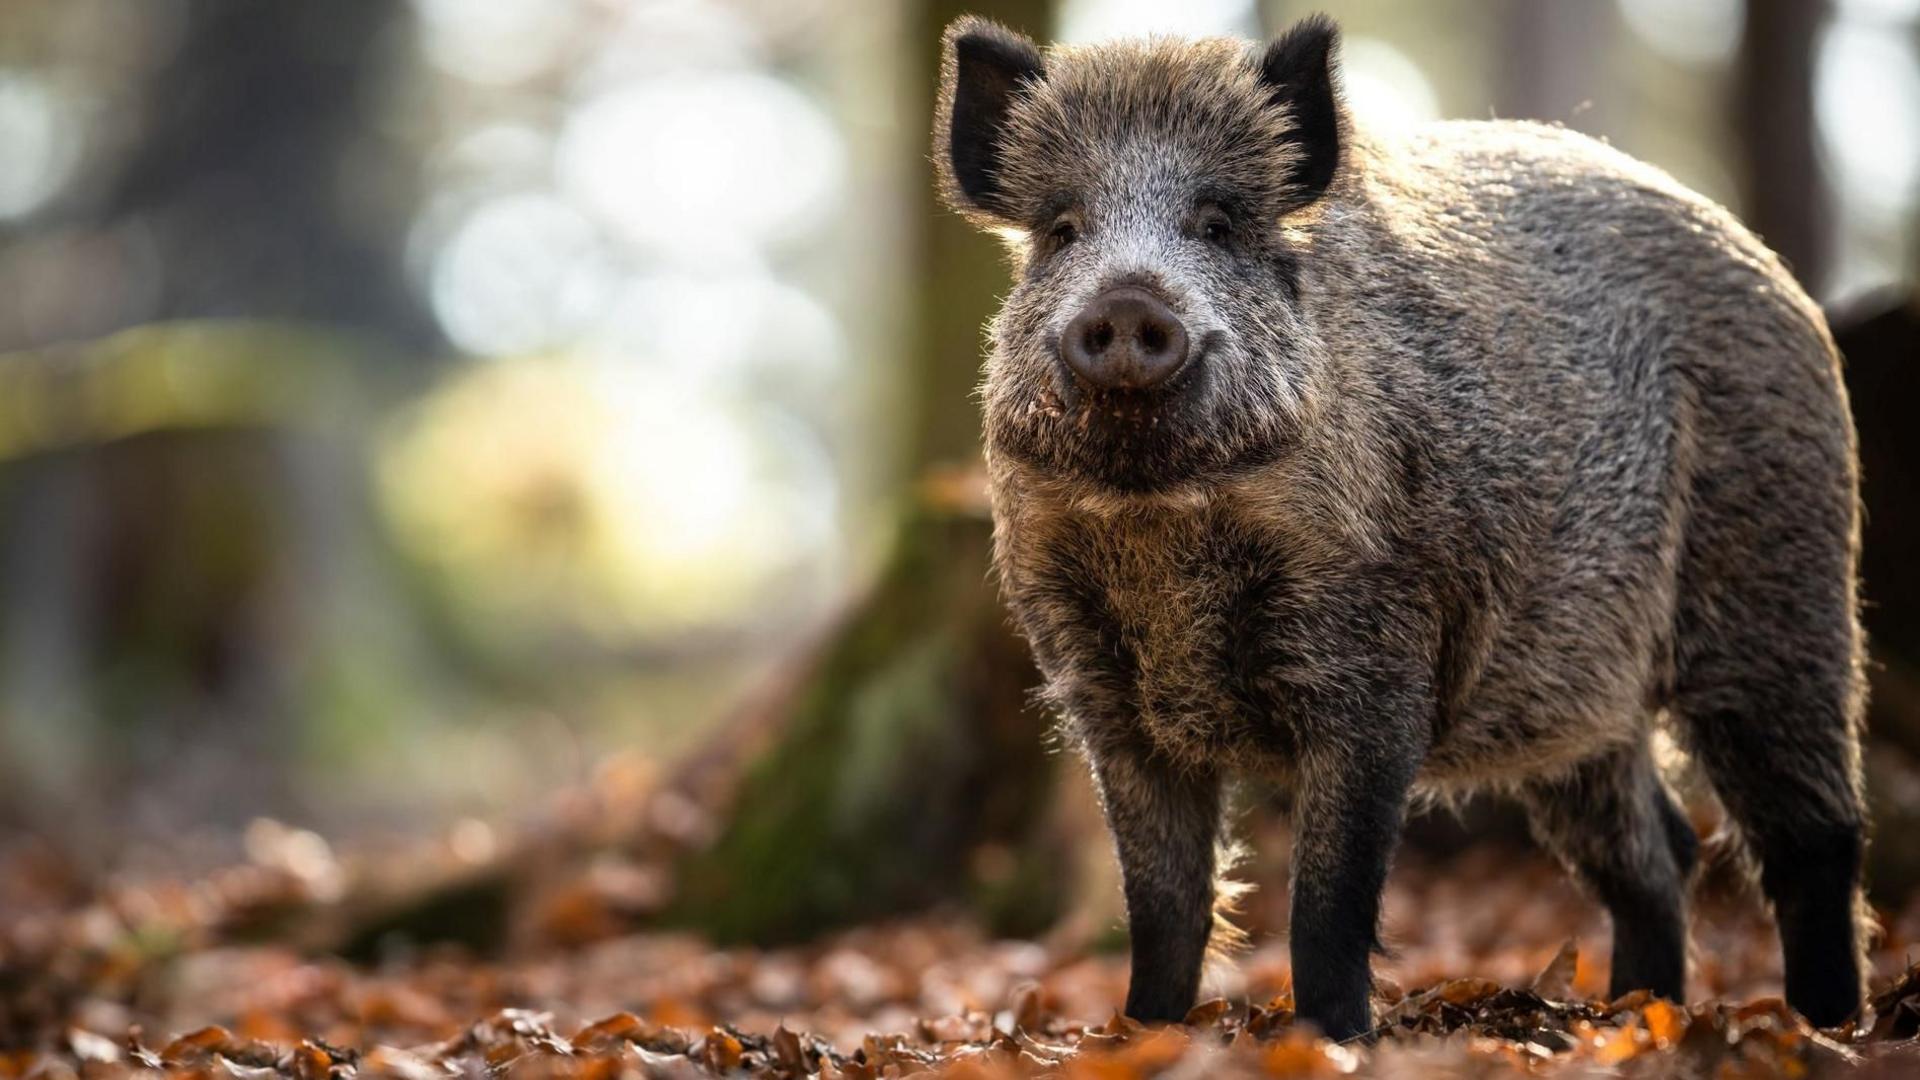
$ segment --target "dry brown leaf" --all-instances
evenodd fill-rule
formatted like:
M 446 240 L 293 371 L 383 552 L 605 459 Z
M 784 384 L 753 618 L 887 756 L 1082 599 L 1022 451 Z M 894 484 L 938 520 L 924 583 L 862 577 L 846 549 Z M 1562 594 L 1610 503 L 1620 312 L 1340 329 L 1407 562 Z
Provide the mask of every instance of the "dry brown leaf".
M 804 1076 L 809 1071 L 804 1051 L 798 1036 L 781 1023 L 776 1029 L 771 1039 L 771 1043 L 776 1061 L 787 1070 Z
M 1026 1030 L 1038 1030 L 1041 1024 L 1042 1012 L 1041 989 L 1038 983 L 1027 982 L 1015 989 L 1010 1006 L 1015 1031 Z
M 1141 1030 L 1143 1025 L 1123 1014 L 1119 1009 L 1112 1012 L 1107 1021 L 1095 1028 L 1089 1029 L 1089 1034 L 1104 1036 L 1129 1036 Z
M 744 1052 L 743 1044 L 732 1033 L 716 1027 L 709 1032 L 695 1050 L 695 1054 L 712 1070 L 723 1073 L 732 1071 L 740 1066 Z
M 1607 1011 L 1611 1013 L 1636 1013 L 1655 997 L 1648 990 L 1635 990 L 1620 996 L 1607 1004 Z
M 1436 998 L 1449 1004 L 1465 1007 L 1480 1002 L 1502 991 L 1504 987 L 1492 980 L 1481 978 L 1470 977 L 1451 980 L 1436 988 Z
M 210 1025 L 176 1037 L 160 1053 L 160 1058 L 168 1065 L 186 1064 L 205 1057 L 230 1044 L 232 1036 L 226 1028 L 215 1025 Z
M 216 1051 L 212 1056 L 213 1065 L 218 1071 L 216 1075 L 224 1075 L 235 1080 L 279 1080 L 279 1073 L 273 1067 L 248 1065 L 236 1061 Z
M 1664 1048 L 1677 1042 L 1684 1037 L 1688 1026 L 1688 1013 L 1665 999 L 1656 999 L 1648 1004 L 1642 1013 L 1643 1021 L 1656 1046 Z
M 1637 1025 L 1631 1024 L 1613 1029 L 1600 1036 L 1600 1041 L 1592 1056 L 1595 1063 L 1605 1066 L 1615 1065 L 1634 1057 L 1642 1050 L 1645 1034 Z
M 122 1058 L 120 1047 L 109 1038 L 78 1028 L 70 1028 L 65 1036 L 70 1052 L 80 1061 L 107 1064 L 117 1064 Z
M 588 1047 L 619 1041 L 634 1041 L 648 1030 L 647 1025 L 640 1018 L 629 1012 L 622 1011 L 594 1022 L 576 1032 L 571 1041 L 577 1046 Z
M 1231 1005 L 1225 998 L 1215 998 L 1198 1004 L 1188 1011 L 1183 1021 L 1186 1025 L 1196 1027 L 1211 1027 L 1230 1011 Z
M 1535 977 L 1530 984 L 1531 989 L 1543 998 L 1559 1001 L 1570 1000 L 1575 997 L 1573 983 L 1578 967 L 1579 951 L 1576 939 L 1569 938 L 1559 949 L 1553 958 Z
M 333 1061 L 329 1053 L 309 1041 L 302 1041 L 294 1050 L 290 1056 L 290 1067 L 297 1080 L 327 1080 L 331 1073 Z

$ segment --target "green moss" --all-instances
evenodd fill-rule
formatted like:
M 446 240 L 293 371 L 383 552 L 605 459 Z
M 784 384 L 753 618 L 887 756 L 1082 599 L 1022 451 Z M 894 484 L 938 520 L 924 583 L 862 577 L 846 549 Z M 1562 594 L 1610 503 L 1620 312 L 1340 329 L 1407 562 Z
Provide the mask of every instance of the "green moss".
M 1025 850 L 1051 783 L 1037 715 L 1022 706 L 1034 678 L 985 579 L 990 528 L 984 518 L 917 508 L 908 514 L 890 565 L 867 600 L 819 659 L 793 705 L 778 741 L 747 769 L 718 843 L 683 864 L 679 899 L 670 919 L 725 941 L 775 942 L 805 938 L 834 925 L 886 915 L 953 898 L 973 900 L 991 923 L 1032 928 L 1053 920 L 1059 883 Z M 969 853 L 984 842 L 1015 848 L 1015 872 L 984 888 L 972 878 Z

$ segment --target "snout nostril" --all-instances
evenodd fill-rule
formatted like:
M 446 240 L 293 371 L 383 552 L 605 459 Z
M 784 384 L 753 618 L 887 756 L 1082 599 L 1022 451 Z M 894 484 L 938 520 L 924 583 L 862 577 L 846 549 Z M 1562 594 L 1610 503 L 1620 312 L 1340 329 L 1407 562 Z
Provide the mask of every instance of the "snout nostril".
M 1137 286 L 1119 286 L 1098 296 L 1073 319 L 1059 343 L 1063 359 L 1078 376 L 1092 386 L 1120 390 L 1144 390 L 1161 384 L 1185 365 L 1190 349 L 1185 327 L 1157 294 Z

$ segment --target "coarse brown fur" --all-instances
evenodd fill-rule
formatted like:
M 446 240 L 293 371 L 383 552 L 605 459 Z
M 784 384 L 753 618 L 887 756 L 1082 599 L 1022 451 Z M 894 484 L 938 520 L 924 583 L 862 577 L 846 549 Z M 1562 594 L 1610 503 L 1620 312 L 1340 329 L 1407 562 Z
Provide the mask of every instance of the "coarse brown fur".
M 1789 1000 L 1821 1023 L 1837 1023 L 1860 1001 L 1861 639 L 1856 616 L 1857 492 L 1853 430 L 1823 316 L 1773 254 L 1726 212 L 1654 169 L 1566 129 L 1529 123 L 1450 122 L 1379 133 L 1339 104 L 1332 24 L 1314 19 L 1272 45 L 1157 39 L 1042 51 L 1010 31 L 970 18 L 948 30 L 935 155 L 948 201 L 1011 244 L 1018 279 L 994 325 L 983 394 L 999 580 L 1048 682 L 1044 691 L 1094 765 L 1125 872 L 1136 959 L 1129 1012 L 1163 1019 L 1190 1005 L 1212 899 L 1223 780 L 1237 770 L 1287 777 L 1296 791 L 1293 945 L 1301 1014 L 1342 1037 L 1366 1031 L 1365 971 L 1387 859 L 1408 798 L 1497 786 L 1529 806 L 1540 836 L 1607 905 L 1616 925 L 1615 987 L 1683 992 L 1684 896 L 1695 845 L 1646 749 L 1663 717 L 1702 766 L 1752 851 L 1782 924 Z M 1060 363 L 1060 330 L 1093 298 L 1118 284 L 1152 289 L 1186 325 L 1195 357 L 1153 393 L 1090 387 Z

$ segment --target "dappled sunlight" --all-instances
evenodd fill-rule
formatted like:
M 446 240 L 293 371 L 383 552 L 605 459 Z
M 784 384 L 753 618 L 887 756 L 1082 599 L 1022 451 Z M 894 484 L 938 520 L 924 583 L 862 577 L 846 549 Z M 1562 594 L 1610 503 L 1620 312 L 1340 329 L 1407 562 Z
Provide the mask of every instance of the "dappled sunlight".
M 433 267 L 431 292 L 434 308 L 450 338 L 463 348 L 480 355 L 507 355 L 553 347 L 571 339 L 605 296 L 608 283 L 598 234 L 585 218 L 565 203 L 542 195 L 523 194 L 487 201 L 476 208 L 446 242 Z
M 1184 36 L 1228 35 L 1233 36 L 1256 36 L 1259 27 L 1254 0 L 1190 0 L 1184 3 L 1164 3 L 1157 0 L 1064 0 L 1060 11 L 1058 40 L 1080 44 L 1115 37 L 1160 34 Z
M 427 55 L 454 79 L 481 84 L 541 81 L 560 90 L 535 113 L 490 93 L 467 94 L 456 80 L 440 87 L 449 120 L 434 160 L 438 190 L 415 222 L 408 258 L 451 342 L 489 365 L 456 376 L 413 414 L 383 468 L 385 500 L 416 553 L 453 574 L 455 594 L 494 616 L 580 621 L 599 635 L 660 634 L 677 627 L 761 624 L 802 614 L 831 595 L 846 465 L 818 432 L 844 411 L 833 392 L 856 366 L 842 316 L 782 265 L 783 252 L 838 225 L 850 162 L 837 124 L 813 93 L 764 69 L 764 31 L 724 3 L 508 4 L 480 19 L 462 20 L 460 4 L 422 0 Z
M 29 214 L 59 191 L 69 172 L 80 158 L 81 146 L 78 131 L 77 102 L 59 93 L 47 79 L 26 73 L 0 70 L 0 146 L 6 149 L 0 156 L 0 220 Z
M 485 84 L 510 84 L 532 78 L 550 68 L 570 37 L 581 28 L 582 5 L 541 0 L 486 0 L 485 4 L 464 0 L 414 0 L 424 23 L 424 53 L 431 62 L 458 77 Z
M 1843 21 L 1827 30 L 1821 42 L 1814 96 L 1824 149 L 1830 156 L 1837 179 L 1852 197 L 1881 206 L 1910 204 L 1920 177 L 1920 44 L 1878 32 L 1869 26 Z
M 1685 64 L 1707 64 L 1724 63 L 1732 57 L 1738 45 L 1744 17 L 1744 0 L 1618 0 L 1619 8 L 1628 25 L 1649 48 L 1663 56 Z
M 698 260 L 729 255 L 740 245 L 757 247 L 788 240 L 823 226 L 843 181 L 842 151 L 831 123 L 803 94 L 779 80 L 756 73 L 717 73 L 642 80 L 588 101 L 570 116 L 559 142 L 557 168 L 562 189 L 639 244 L 663 249 L 671 257 Z
M 1920 1058 L 1920 752 L 1914 335 L 1920 331 L 1920 0 L 1378 0 L 1326 5 L 1257 0 L 940 0 L 0 0 L 0 1080 L 672 1077 L 1163 1077 L 1820 1075 Z M 1870 904 L 1885 933 L 1867 947 L 1870 1010 L 1852 1017 L 1851 916 Z M 1013 42 L 941 33 L 974 9 L 1048 48 L 1038 73 Z M 1753 894 L 1726 837 L 1743 824 L 1776 910 Z M 1780 256 L 1666 184 L 1656 169 L 1723 206 Z M 1155 60 L 1075 45 L 1156 36 Z M 1318 404 L 1273 411 L 1277 384 Z M 1825 308 L 1834 360 L 1799 289 Z
M 1820 37 L 1813 90 L 1819 144 L 1825 170 L 1839 193 L 1838 268 L 1829 291 L 1836 297 L 1853 298 L 1913 277 L 1920 255 L 1911 221 L 1920 192 L 1920 25 L 1920 5 L 1900 0 L 1858 0 L 1841 6 Z
M 482 619 L 569 616 L 614 639 L 732 623 L 769 597 L 809 595 L 796 576 L 814 567 L 833 526 L 834 480 L 818 448 L 748 404 L 622 356 L 567 353 L 495 362 L 470 370 L 430 397 L 395 432 L 381 471 L 385 501 L 413 555 L 451 575 L 453 590 Z
M 1378 38 L 1352 37 L 1343 46 L 1345 93 L 1356 112 L 1383 126 L 1403 127 L 1440 117 L 1438 102 L 1432 85 L 1417 62 L 1404 51 Z
M 624 280 L 591 333 L 593 341 L 627 355 L 642 356 L 680 371 L 683 378 L 741 387 L 760 385 L 765 378 L 784 382 L 798 396 L 826 394 L 845 371 L 847 347 L 837 319 L 811 294 L 772 278 L 754 274 L 675 273 L 638 276 Z

